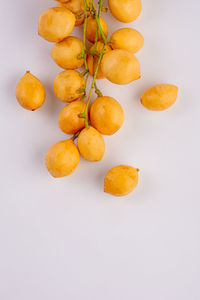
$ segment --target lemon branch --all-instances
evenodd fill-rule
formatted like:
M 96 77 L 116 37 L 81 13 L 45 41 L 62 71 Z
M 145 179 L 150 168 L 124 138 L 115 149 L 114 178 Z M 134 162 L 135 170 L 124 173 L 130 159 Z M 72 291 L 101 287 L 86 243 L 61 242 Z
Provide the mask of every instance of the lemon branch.
M 110 41 L 108 40 L 107 40 L 101 27 L 99 19 L 100 19 L 101 12 L 103 8 L 103 4 L 102 0 L 99 0 L 99 5 L 98 14 L 97 12 L 93 0 L 91 0 L 90 3 L 90 7 L 89 9 L 91 13 L 95 16 L 97 26 L 96 27 L 95 40 L 94 47 L 90 54 L 93 56 L 93 78 L 89 93 L 88 98 L 84 112 L 78 117 L 83 118 L 84 118 L 85 127 L 88 128 L 89 124 L 88 123 L 88 114 L 89 104 L 90 102 L 93 89 L 95 88 L 95 91 L 98 96 L 102 96 L 102 94 L 98 88 L 97 89 L 96 80 L 97 75 L 103 55 L 105 51 L 106 45 Z M 88 73 L 89 70 L 87 65 L 85 45 L 86 33 L 87 20 L 85 20 L 84 21 L 83 42 L 83 47 L 82 54 L 84 59 L 85 65 L 85 70 L 83 73 L 84 75 Z M 101 36 L 104 44 L 102 49 L 100 53 L 97 53 L 96 48 L 97 50 L 97 45 L 99 34 L 99 32 Z M 85 19 L 87 18 L 88 5 L 86 0 L 84 0 L 84 11 Z M 96 69 L 94 67 L 94 59 L 96 55 L 98 58 Z M 86 92 L 85 94 L 87 79 L 86 82 L 83 88 L 84 90 L 84 99 L 86 96 Z M 77 135 L 74 135 L 73 139 L 76 139 Z
M 87 4 L 87 0 L 84 0 L 84 16 L 83 33 L 83 46 L 82 50 L 81 57 L 82 58 L 84 59 L 85 69 L 83 73 L 82 72 L 82 76 L 83 76 L 88 73 L 89 70 L 88 67 L 86 56 L 86 33 L 87 21 L 87 17 L 88 9 L 89 9 Z
M 87 103 L 89 101 L 90 101 L 91 96 L 92 92 L 93 87 L 94 89 L 95 83 L 95 82 L 98 71 L 103 55 L 105 50 L 105 45 L 104 45 L 100 53 L 96 69 L 94 74 L 92 83 L 89 94 Z
M 92 51 L 94 54 L 92 54 L 93 56 L 93 77 L 95 73 L 95 53 L 96 53 L 97 53 L 96 48 L 97 50 L 97 45 L 99 33 L 99 27 L 97 23 L 97 25 L 95 37 L 95 41 L 93 51 Z M 103 4 L 102 0 L 99 0 L 98 18 L 100 18 L 101 13 L 103 6 Z M 95 89 L 95 93 L 99 96 L 102 96 L 102 94 L 100 90 L 98 88 L 96 84 L 96 80 L 94 84 Z M 93 1 L 93 5 L 94 7 L 94 3 Z
M 80 117 L 85 119 L 85 126 L 87 129 L 89 125 L 88 124 L 88 120 L 87 118 L 89 105 L 92 93 L 92 91 L 95 86 L 95 82 L 99 67 L 105 50 L 105 45 L 104 45 L 100 53 L 97 65 L 93 78 L 91 86 L 89 93 L 88 98 L 84 112 L 81 115 L 80 113 Z
M 96 93 L 98 97 L 102 97 L 103 95 L 101 91 L 99 89 L 96 84 L 96 80 L 94 85 L 95 89 L 95 93 Z

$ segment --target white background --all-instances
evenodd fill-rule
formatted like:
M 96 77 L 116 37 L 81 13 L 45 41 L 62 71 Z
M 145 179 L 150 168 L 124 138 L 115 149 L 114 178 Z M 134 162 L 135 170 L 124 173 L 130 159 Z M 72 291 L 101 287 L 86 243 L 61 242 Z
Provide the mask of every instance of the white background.
M 126 118 L 123 128 L 113 137 L 105 137 L 106 145 L 106 155 L 100 163 L 91 163 L 81 160 L 78 169 L 71 177 L 56 180 L 50 177 L 44 165 L 44 157 L 49 147 L 67 137 L 58 129 L 57 122 L 58 113 L 64 105 L 54 97 L 52 88 L 53 78 L 62 70 L 55 65 L 50 56 L 52 45 L 37 36 L 37 23 L 40 14 L 54 3 L 49 0 L 19 0 L 15 1 L 1 1 L 1 16 L 0 21 L 1 39 L 0 52 L 1 56 L 0 77 L 0 223 L 0 300 L 81 300 L 200 300 L 199 282 L 200 272 L 200 145 L 199 139 L 200 119 L 200 80 L 199 76 L 200 62 L 199 18 L 200 4 L 199 0 L 153 0 L 143 1 L 143 11 L 137 21 L 131 24 L 123 24 L 115 20 L 109 14 L 105 17 L 108 22 L 110 34 L 118 28 L 130 26 L 137 29 L 143 34 L 145 41 L 144 47 L 137 55 L 141 63 L 142 79 L 127 86 L 116 86 L 105 80 L 98 83 L 105 95 L 112 96 L 119 100 L 124 109 Z M 130 164 L 140 169 L 140 184 L 130 196 L 123 198 L 115 198 L 103 193 L 103 177 L 110 168 L 121 163 Z M 15 97 L 15 87 L 17 82 L 28 69 L 44 83 L 47 91 L 46 103 L 39 111 L 31 112 L 22 109 L 17 103 Z M 139 98 L 146 88 L 158 83 L 172 83 L 179 86 L 178 102 L 170 109 L 163 112 L 154 112 L 146 110 L 140 103 Z

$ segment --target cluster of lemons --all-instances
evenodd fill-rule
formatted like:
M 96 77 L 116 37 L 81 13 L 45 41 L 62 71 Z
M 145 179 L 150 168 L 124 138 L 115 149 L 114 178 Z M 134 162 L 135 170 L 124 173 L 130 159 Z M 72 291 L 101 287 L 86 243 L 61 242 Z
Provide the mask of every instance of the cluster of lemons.
M 38 28 L 39 35 L 48 41 L 55 43 L 52 50 L 52 57 L 56 64 L 65 70 L 56 76 L 53 86 L 56 97 L 63 102 L 68 103 L 59 114 L 58 121 L 59 127 L 64 133 L 73 135 L 71 139 L 61 141 L 50 148 L 46 155 L 46 166 L 51 175 L 56 178 L 67 176 L 74 172 L 79 163 L 80 154 L 84 159 L 92 162 L 99 161 L 104 157 L 105 145 L 102 135 L 111 135 L 120 129 L 124 121 L 124 113 L 120 104 L 113 97 L 103 96 L 95 80 L 105 78 L 113 83 L 123 85 L 134 81 L 140 78 L 140 63 L 134 54 L 142 48 L 144 41 L 143 37 L 138 31 L 131 28 L 122 28 L 113 33 L 109 40 L 107 24 L 100 14 L 108 10 L 103 6 L 103 0 L 99 0 L 97 11 L 93 0 L 57 0 L 57 6 L 47 10 L 40 16 Z M 118 196 L 128 195 L 138 185 L 138 169 L 124 165 L 113 167 L 106 175 L 104 185 L 105 192 Z M 45 102 L 45 88 L 39 80 L 28 71 L 17 84 L 16 95 L 19 103 L 26 109 L 36 110 Z M 169 84 L 162 84 L 150 88 L 141 96 L 141 103 L 150 110 L 163 110 L 168 108 L 176 101 L 178 88 Z M 142 7 L 141 0 L 108 0 L 109 7 L 112 14 L 117 20 L 127 23 L 134 21 L 139 16 Z M 74 27 L 83 25 L 83 40 L 71 35 Z M 87 82 L 89 74 L 93 77 L 90 89 L 87 96 Z M 97 97 L 91 106 L 89 106 L 93 90 L 95 90 Z M 91 47 L 86 48 L 86 39 L 92 43 Z M 76 70 L 81 67 L 85 67 L 82 73 Z M 77 147 L 74 143 L 77 138 Z

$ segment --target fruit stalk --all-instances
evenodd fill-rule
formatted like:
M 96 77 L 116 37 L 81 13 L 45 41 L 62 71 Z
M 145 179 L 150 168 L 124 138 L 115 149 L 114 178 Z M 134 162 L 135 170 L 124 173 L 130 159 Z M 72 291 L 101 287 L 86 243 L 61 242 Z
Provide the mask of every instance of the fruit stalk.
M 86 34 L 87 18 L 87 13 L 88 9 L 87 0 L 84 0 L 84 17 L 83 32 L 83 45 L 82 52 L 81 56 L 83 57 L 85 66 L 85 69 L 82 75 L 84 76 L 84 75 L 88 73 L 89 69 L 88 68 L 86 56 L 86 50 L 85 52 L 86 46 Z
M 93 54 L 92 53 L 93 59 L 93 76 L 95 73 L 95 58 L 97 46 L 98 38 L 98 34 L 99 30 L 98 30 L 100 23 L 99 25 L 97 24 L 95 39 L 94 48 L 92 52 Z M 103 4 L 103 0 L 99 0 L 98 18 L 100 18 L 101 12 L 102 12 Z M 97 88 L 96 82 L 96 80 L 94 84 L 95 90 L 95 94 L 96 92 L 97 96 L 102 96 L 102 95 L 101 91 Z M 97 52 L 97 54 L 99 58 L 99 54 Z M 92 0 L 93 4 L 95 3 Z
M 100 24 L 99 20 L 103 6 L 103 4 L 102 0 L 99 0 L 99 5 L 98 14 L 97 12 L 93 0 L 91 0 L 91 4 L 90 9 L 91 13 L 93 13 L 95 17 L 97 25 L 96 31 L 95 38 L 94 48 L 91 54 L 93 57 L 93 78 L 86 105 L 85 111 L 79 116 L 84 119 L 86 129 L 89 126 L 87 117 L 88 115 L 88 110 L 91 97 L 93 88 L 95 88 L 95 91 L 98 96 L 102 96 L 101 92 L 97 87 L 96 83 L 96 79 L 99 68 L 105 49 L 106 44 L 109 42 L 106 38 Z M 94 70 L 94 58 L 96 55 L 96 51 L 98 39 L 98 37 L 99 31 L 102 38 L 104 45 L 99 55 L 98 54 L 99 58 L 97 63 L 96 70 Z M 84 57 L 86 58 L 85 45 L 85 41 L 86 31 L 87 21 L 84 21 L 84 25 L 83 42 L 84 45 L 83 52 Z M 87 11 L 88 7 L 87 2 L 88 1 L 84 0 L 84 12 L 86 12 L 86 17 L 87 15 Z M 85 63 L 85 71 L 82 73 L 84 74 L 88 73 L 88 69 L 87 60 Z M 86 84 L 85 86 L 85 91 L 86 89 Z
M 94 74 L 93 79 L 90 90 L 84 113 L 80 115 L 80 117 L 85 119 L 85 126 L 87 129 L 89 125 L 88 124 L 87 116 L 88 112 L 89 105 L 92 93 L 92 91 L 95 85 L 95 82 L 98 70 L 104 53 L 105 49 L 105 45 L 104 45 L 101 51 L 98 61 L 96 69 Z

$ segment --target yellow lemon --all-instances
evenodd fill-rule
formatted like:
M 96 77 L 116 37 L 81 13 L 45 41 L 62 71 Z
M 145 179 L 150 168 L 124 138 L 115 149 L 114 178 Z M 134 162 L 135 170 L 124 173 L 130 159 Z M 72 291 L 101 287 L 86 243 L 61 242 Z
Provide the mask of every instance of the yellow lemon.
M 27 71 L 25 75 L 21 78 L 16 87 L 16 97 L 19 103 L 23 108 L 34 111 L 35 110 L 42 106 L 45 100 L 45 89 L 43 85 L 40 81 L 39 79 L 38 79 L 28 71 Z
M 178 89 L 175 85 L 167 84 L 160 84 L 150 88 L 143 94 L 141 98 L 141 102 L 147 109 L 156 111 L 160 111 L 165 110 L 172 106 L 175 102 L 177 98 L 178 93 Z
M 106 174 L 104 182 L 104 191 L 115 196 L 123 196 L 127 195 L 133 191 L 137 185 L 138 183 L 138 172 L 139 170 L 129 166 L 124 165 L 120 165 L 113 168 Z
M 52 146 L 47 153 L 46 156 L 45 160 L 46 166 L 51 175 L 56 178 L 63 177 L 67 176 L 73 173 L 77 167 L 79 162 L 79 154 L 78 150 L 76 146 L 72 140 L 66 140 L 59 142 Z
M 38 30 L 39 35 L 45 39 L 51 42 L 57 42 L 61 41 L 65 38 L 71 34 L 75 25 L 75 17 L 73 13 L 65 8 L 61 7 L 52 7 L 54 8 L 50 8 L 43 13 L 40 17 L 39 21 Z
M 121 85 L 130 83 L 131 82 L 140 78 L 141 75 L 140 70 L 140 65 L 138 59 L 133 54 L 126 50 L 117 49 L 112 51 L 108 52 L 103 56 L 101 64 L 101 69 L 103 74 L 107 79 L 113 83 Z
M 124 120 L 124 113 L 122 108 L 120 104 L 113 98 L 106 96 L 102 96 L 104 97 L 98 97 L 94 102 L 91 107 L 90 112 L 90 117 L 91 125 L 97 129 L 101 134 L 108 135 L 112 135 L 122 127 Z
M 137 19 L 141 12 L 142 7 L 141 0 L 108 0 L 109 7 L 112 14 L 116 19 L 122 22 L 127 23 L 131 22 Z
M 105 145 L 104 140 L 100 133 L 94 128 L 90 126 L 89 127 L 82 130 L 78 138 L 78 148 L 80 153 L 83 158 L 89 161 L 99 161 L 103 158 L 105 151 Z
M 80 92 L 84 85 L 85 81 L 86 80 L 82 77 L 81 77 L 79 72 L 74 70 L 66 70 L 57 75 L 57 77 L 55 78 L 53 86 L 56 97 L 60 100 L 64 102 L 71 102 L 79 98 L 83 95 L 83 92 Z
M 111 37 L 112 42 L 111 47 L 114 49 L 123 49 L 131 52 L 134 53 L 138 52 L 142 47 L 144 42 L 144 38 L 143 37 L 137 30 L 130 28 L 122 28 L 113 33 Z
M 80 67 L 84 64 L 84 59 L 78 57 L 81 55 L 83 46 L 83 42 L 78 38 L 71 36 L 69 37 L 68 37 L 62 41 L 54 45 L 53 49 L 52 50 L 52 57 L 54 61 L 55 61 L 57 65 L 64 69 L 76 69 Z
M 69 134 L 74 134 L 81 130 L 85 127 L 84 124 L 84 119 L 82 118 L 80 118 L 80 114 L 83 113 L 86 107 L 86 105 L 83 101 L 79 101 L 79 100 L 71 103 L 64 107 L 61 111 L 58 118 L 58 123 L 60 128 L 64 133 Z

